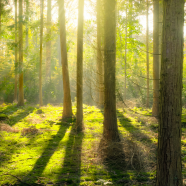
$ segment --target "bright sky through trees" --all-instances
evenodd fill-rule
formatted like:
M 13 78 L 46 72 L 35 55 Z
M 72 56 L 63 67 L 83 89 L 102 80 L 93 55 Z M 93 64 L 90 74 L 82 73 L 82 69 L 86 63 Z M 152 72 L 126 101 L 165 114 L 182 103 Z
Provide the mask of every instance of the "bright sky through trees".
M 77 8 L 78 8 L 77 4 L 77 0 L 70 0 L 69 2 L 65 3 L 66 7 L 67 7 L 65 11 L 66 11 L 66 22 L 68 22 L 67 26 L 72 24 L 76 26 L 77 26 L 77 12 L 78 14 Z M 92 1 L 86 1 L 85 4 L 84 15 L 84 19 L 87 20 L 96 19 L 94 11 L 92 8 Z M 58 6 L 57 6 L 55 1 L 52 1 L 52 22 L 57 22 L 58 20 Z M 145 15 L 141 15 L 140 17 L 139 15 L 139 21 L 142 26 L 142 30 L 145 34 L 146 30 L 146 17 Z M 153 30 L 153 17 L 152 10 L 150 10 L 149 13 L 149 31 L 152 32 Z M 14 14 L 14 5 L 13 0 L 9 1 L 11 2 L 10 5 L 13 11 L 12 13 Z M 46 11 L 47 3 L 45 0 L 44 4 L 45 2 L 44 9 L 45 7 L 44 13 L 45 18 L 46 16 Z M 186 26 L 184 26 L 184 35 L 186 35 Z M 32 1 L 35 3 L 37 3 L 37 1 Z M 39 4 L 38 5 L 39 7 Z

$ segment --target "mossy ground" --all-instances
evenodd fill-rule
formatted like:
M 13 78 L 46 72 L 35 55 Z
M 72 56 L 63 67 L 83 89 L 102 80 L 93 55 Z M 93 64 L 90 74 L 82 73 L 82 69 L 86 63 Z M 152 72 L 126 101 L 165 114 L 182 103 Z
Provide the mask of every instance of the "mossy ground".
M 64 122 L 61 120 L 62 112 L 62 107 L 49 105 L 40 108 L 36 106 L 31 106 L 27 105 L 23 107 L 19 107 L 11 104 L 4 104 L 0 106 L 0 113 L 6 115 L 7 119 L 0 122 L 17 128 L 20 132 L 16 133 L 0 131 L 0 185 L 26 185 L 26 183 L 30 185 L 85 185 L 89 186 L 94 185 L 147 185 L 153 185 L 155 180 L 156 162 L 157 134 L 157 120 L 151 116 L 150 110 L 145 110 L 141 108 L 134 108 L 135 112 L 119 109 L 117 111 L 118 125 L 125 155 L 125 163 L 123 164 L 116 161 L 117 165 L 102 162 L 98 152 L 99 144 L 102 136 L 103 124 L 103 111 L 95 107 L 84 105 L 84 118 L 85 130 L 77 135 L 75 128 L 75 120 L 74 118 Z M 183 178 L 186 174 L 186 136 L 185 134 L 186 130 L 183 125 L 182 149 L 183 171 Z M 27 134 L 21 133 L 24 128 L 31 128 L 34 127 L 40 132 Z M 186 112 L 184 109 L 182 118 L 183 124 L 186 117 Z M 74 115 L 77 110 L 73 108 Z

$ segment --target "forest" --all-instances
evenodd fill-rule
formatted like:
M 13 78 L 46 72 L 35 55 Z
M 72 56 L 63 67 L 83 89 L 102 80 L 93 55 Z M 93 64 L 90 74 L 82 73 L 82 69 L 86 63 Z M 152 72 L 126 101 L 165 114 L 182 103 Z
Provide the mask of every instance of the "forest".
M 186 28 L 184 24 L 185 0 L 0 0 L 0 186 L 74 186 L 78 185 L 85 186 L 103 185 L 124 186 L 182 186 L 186 185 L 186 65 L 184 57 L 186 53 Z

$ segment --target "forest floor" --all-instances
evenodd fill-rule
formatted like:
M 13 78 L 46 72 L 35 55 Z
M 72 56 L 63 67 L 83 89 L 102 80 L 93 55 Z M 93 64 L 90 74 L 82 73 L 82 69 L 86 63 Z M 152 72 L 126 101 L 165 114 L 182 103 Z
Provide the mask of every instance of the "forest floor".
M 103 124 L 103 111 L 93 106 L 84 105 L 84 120 L 85 130 L 81 133 L 77 134 L 75 130 L 75 118 L 69 120 L 65 122 L 61 120 L 62 110 L 62 106 L 53 106 L 49 104 L 43 107 L 27 105 L 23 107 L 18 107 L 14 104 L 1 104 L 0 110 L 0 185 L 12 185 L 16 186 L 52 185 L 60 186 L 79 185 L 89 186 L 98 185 L 112 185 L 116 186 L 123 185 L 129 186 L 136 185 L 154 185 L 156 173 L 156 155 L 158 131 L 158 123 L 156 119 L 151 116 L 151 110 L 140 108 L 135 108 L 131 110 L 117 109 L 118 126 L 125 156 L 125 161 L 112 160 L 112 162 L 103 162 L 98 150 L 99 144 L 102 136 Z M 186 178 L 186 129 L 184 125 L 186 124 L 186 110 L 183 110 L 182 122 L 183 124 L 182 150 L 183 172 L 183 178 Z M 77 110 L 73 106 L 73 113 Z

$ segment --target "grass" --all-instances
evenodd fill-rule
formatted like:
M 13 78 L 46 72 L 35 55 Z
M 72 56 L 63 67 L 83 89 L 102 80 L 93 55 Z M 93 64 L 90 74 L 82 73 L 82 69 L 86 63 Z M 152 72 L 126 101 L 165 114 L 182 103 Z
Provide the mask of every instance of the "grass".
M 98 185 L 112 185 L 116 186 L 123 185 L 129 186 L 134 185 L 153 185 L 155 180 L 157 137 L 157 120 L 150 116 L 152 111 L 140 108 L 134 108 L 135 112 L 119 109 L 117 110 L 118 126 L 124 149 L 125 157 L 125 164 L 115 161 L 116 165 L 110 165 L 102 162 L 97 149 L 98 149 L 103 130 L 103 111 L 95 107 L 84 105 L 84 118 L 85 130 L 81 133 L 77 134 L 75 130 L 75 118 L 66 122 L 61 121 L 62 111 L 62 107 L 49 105 L 40 108 L 37 106 L 31 106 L 27 105 L 23 107 L 19 107 L 11 104 L 4 104 L 0 106 L 0 115 L 7 116 L 6 120 L 2 120 L 0 124 L 6 124 L 19 130 L 17 133 L 9 131 L 0 131 L 0 185 L 46 185 L 85 185 L 89 186 Z M 183 171 L 183 178 L 186 174 L 186 139 L 185 134 L 186 130 L 183 126 L 182 149 Z M 184 123 L 186 112 L 184 109 L 182 119 Z M 29 128 L 27 133 L 21 132 Z M 36 132 L 32 133 L 32 129 L 37 129 Z M 77 110 L 73 108 L 74 114 Z

